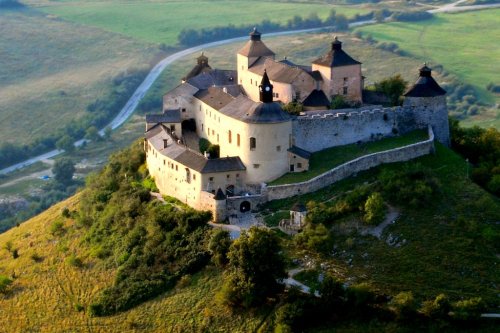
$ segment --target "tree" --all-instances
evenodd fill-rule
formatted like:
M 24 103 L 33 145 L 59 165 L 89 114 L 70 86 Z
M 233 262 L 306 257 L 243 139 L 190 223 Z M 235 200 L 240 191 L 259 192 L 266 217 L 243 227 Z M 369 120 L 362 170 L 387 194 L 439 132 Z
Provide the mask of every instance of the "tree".
M 294 115 L 298 115 L 302 112 L 304 111 L 304 107 L 302 103 L 293 101 L 286 104 L 282 107 L 284 111 L 288 112 L 290 114 Z
M 7 277 L 3 275 L 0 275 L 0 293 L 4 293 L 6 292 L 8 287 L 12 282 L 12 280 Z
M 398 74 L 391 77 L 385 79 L 375 84 L 375 87 L 377 91 L 381 92 L 387 96 L 391 100 L 391 105 L 395 106 L 400 104 L 400 98 L 405 90 L 406 90 L 407 82 L 402 78 L 400 74 Z
M 228 262 L 227 254 L 229 250 L 231 243 L 229 232 L 222 229 L 216 228 L 218 229 L 213 230 L 208 246 L 209 249 L 212 255 L 212 260 L 216 266 L 221 267 L 225 266 Z
M 71 183 L 73 175 L 75 171 L 75 169 L 74 164 L 72 160 L 68 158 L 63 158 L 61 159 L 56 161 L 52 170 L 54 177 L 56 181 L 63 184 L 67 184 Z
M 372 225 L 376 225 L 380 223 L 384 219 L 386 208 L 382 197 L 380 193 L 376 192 L 369 196 L 365 203 L 364 209 L 365 211 L 364 219 L 366 223 Z
M 99 134 L 99 133 L 98 129 L 94 126 L 92 126 L 86 129 L 85 139 L 90 140 L 96 142 L 102 140 L 102 138 Z
M 341 299 L 345 294 L 345 290 L 342 283 L 336 279 L 336 278 L 329 274 L 327 274 L 324 279 L 319 288 L 319 292 L 321 296 L 322 303 L 327 307 L 331 308 L 339 305 L 342 303 Z
M 350 107 L 350 105 L 346 102 L 345 98 L 341 95 L 336 95 L 332 97 L 330 107 L 332 110 L 346 108 Z
M 228 254 L 229 261 L 228 270 L 222 290 L 219 296 L 224 304 L 232 306 L 241 306 L 247 308 L 260 304 L 268 297 L 274 295 L 282 289 L 282 285 L 277 281 L 286 277 L 285 267 L 285 263 L 278 237 L 270 230 L 263 228 L 252 227 L 248 232 L 243 232 L 239 238 L 231 244 Z
M 73 152 L 75 149 L 75 145 L 74 147 L 73 139 L 68 135 L 66 135 L 62 137 L 56 142 L 56 148 L 68 152 Z

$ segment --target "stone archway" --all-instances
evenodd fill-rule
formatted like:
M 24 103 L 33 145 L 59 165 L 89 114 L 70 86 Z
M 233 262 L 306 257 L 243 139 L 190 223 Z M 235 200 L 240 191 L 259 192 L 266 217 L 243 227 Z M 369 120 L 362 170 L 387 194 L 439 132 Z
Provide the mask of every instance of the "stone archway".
M 240 212 L 243 213 L 249 212 L 251 209 L 251 205 L 249 201 L 243 201 L 240 205 Z

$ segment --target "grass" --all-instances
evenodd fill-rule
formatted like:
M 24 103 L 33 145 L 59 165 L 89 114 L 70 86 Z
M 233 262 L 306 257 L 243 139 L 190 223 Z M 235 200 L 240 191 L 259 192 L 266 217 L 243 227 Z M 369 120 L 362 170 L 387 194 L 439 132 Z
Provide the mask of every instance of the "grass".
M 353 144 L 329 148 L 316 153 L 311 156 L 309 170 L 299 173 L 288 173 L 277 179 L 269 183 L 269 185 L 278 185 L 295 183 L 309 180 L 319 175 L 324 173 L 337 166 L 364 155 L 387 150 L 408 145 L 428 139 L 428 134 L 424 131 L 418 130 L 398 137 L 388 138 L 376 141 L 359 144 Z
M 79 1 L 65 2 L 39 8 L 46 12 L 64 19 L 132 37 L 147 42 L 162 43 L 173 46 L 177 44 L 177 36 L 183 28 L 199 29 L 220 26 L 250 24 L 256 24 L 266 19 L 281 23 L 285 23 L 295 15 L 299 15 L 305 17 L 312 13 L 317 13 L 321 19 L 327 17 L 331 8 L 335 8 L 338 13 L 342 13 L 349 17 L 357 13 L 365 13 L 369 10 L 354 6 L 335 6 L 322 3 L 296 2 L 289 3 L 285 2 L 255 1 L 242 0 L 234 1 L 225 0 L 209 1 L 177 1 L 166 0 L 153 2 L 135 1 L 103 1 L 95 2 Z
M 242 332 L 255 331 L 270 310 L 265 307 L 253 312 L 231 314 L 215 305 L 215 294 L 221 285 L 222 279 L 220 272 L 210 267 L 188 279 L 184 279 L 184 284 L 167 293 L 126 312 L 114 316 L 91 318 L 82 311 L 99 293 L 104 287 L 111 284 L 116 273 L 113 266 L 105 266 L 103 261 L 93 258 L 83 243 L 81 238 L 86 231 L 78 227 L 72 219 L 62 218 L 61 213 L 64 206 L 74 211 L 81 197 L 77 195 L 57 205 L 40 215 L 0 235 L 0 245 L 11 241 L 14 249 L 19 249 L 19 259 L 13 259 L 11 254 L 2 247 L 0 251 L 0 275 L 15 276 L 14 281 L 6 295 L 0 295 L 0 303 L 2 310 L 0 321 L 3 330 L 10 332 L 42 331 L 46 332 L 65 331 L 92 331 L 123 332 L 138 331 L 157 332 L 206 331 L 207 327 L 218 327 L 221 331 Z M 50 231 L 54 221 L 63 221 L 65 233 L 52 235 Z M 81 265 L 70 265 L 71 258 L 80 258 Z M 33 260 L 41 255 L 40 260 Z
M 102 30 L 62 21 L 32 9 L 0 12 L 0 52 L 2 59 L 0 70 L 0 141 L 25 144 L 37 138 L 45 137 L 52 134 L 84 116 L 87 105 L 108 94 L 112 86 L 112 79 L 120 73 L 129 69 L 147 66 L 159 50 L 145 43 L 135 41 L 120 35 L 104 32 Z
M 410 162 L 389 164 L 361 173 L 356 177 L 350 178 L 315 193 L 289 199 L 270 202 L 265 207 L 270 211 L 285 209 L 298 200 L 305 202 L 312 200 L 323 202 L 360 185 L 375 182 L 378 174 L 383 170 L 400 170 L 410 164 L 418 163 L 424 167 L 431 169 L 441 184 L 439 191 L 431 204 L 417 208 L 397 207 L 400 212 L 397 222 L 387 227 L 381 239 L 370 236 L 362 236 L 355 232 L 357 224 L 363 224 L 356 215 L 334 223 L 334 243 L 335 255 L 319 257 L 314 254 L 309 254 L 315 261 L 316 266 L 322 264 L 336 276 L 351 283 L 366 282 L 379 292 L 394 295 L 401 291 L 411 290 L 419 301 L 434 297 L 441 292 L 445 293 L 455 300 L 471 297 L 480 296 L 492 307 L 498 305 L 497 286 L 500 281 L 498 270 L 497 245 L 491 235 L 499 233 L 500 203 L 499 199 L 490 195 L 466 178 L 466 164 L 459 156 L 441 145 L 437 145 L 437 155 L 429 155 Z M 399 246 L 390 246 L 385 242 L 389 234 L 406 242 Z M 295 258 L 303 258 L 304 252 L 296 249 Z M 352 226 L 346 229 L 344 224 Z
M 380 24 L 363 27 L 356 29 L 371 35 L 378 41 L 393 42 L 398 44 L 400 48 L 411 53 L 411 55 L 420 60 L 430 62 L 431 66 L 442 63 L 446 71 L 456 75 L 459 79 L 474 86 L 479 94 L 483 102 L 492 103 L 500 101 L 499 96 L 495 96 L 486 90 L 486 85 L 491 82 L 498 84 L 498 74 L 500 70 L 500 64 L 498 60 L 500 56 L 500 45 L 491 41 L 500 40 L 500 28 L 498 24 L 498 17 L 500 13 L 500 9 L 492 9 L 465 13 L 449 14 L 438 14 L 433 19 L 415 23 L 397 22 L 385 24 Z

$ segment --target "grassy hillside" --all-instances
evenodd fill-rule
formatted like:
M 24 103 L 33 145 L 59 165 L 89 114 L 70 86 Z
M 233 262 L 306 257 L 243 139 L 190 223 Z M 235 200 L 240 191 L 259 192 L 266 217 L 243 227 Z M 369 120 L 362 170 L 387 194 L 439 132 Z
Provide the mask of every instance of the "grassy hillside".
M 267 19 L 281 23 L 285 23 L 295 15 L 306 17 L 312 13 L 317 13 L 322 19 L 328 15 L 331 8 L 335 8 L 340 13 L 351 16 L 357 13 L 364 13 L 369 11 L 361 8 L 346 6 L 335 6 L 312 2 L 289 2 L 253 1 L 242 0 L 236 1 L 223 0 L 211 1 L 175 1 L 168 0 L 151 2 L 137 1 L 102 1 L 98 2 L 74 1 L 40 8 L 46 12 L 63 18 L 72 21 L 101 28 L 105 30 L 123 34 L 143 41 L 161 43 L 168 45 L 175 45 L 180 31 L 184 28 L 199 29 L 220 26 L 248 24 L 255 24 Z
M 489 103 L 498 102 L 500 97 L 493 95 L 486 90 L 486 85 L 491 82 L 497 84 L 500 67 L 498 60 L 500 56 L 500 45 L 492 41 L 500 39 L 500 28 L 498 24 L 499 9 L 486 10 L 455 14 L 438 14 L 434 19 L 414 23 L 398 22 L 361 27 L 356 30 L 371 34 L 376 40 L 397 43 L 399 47 L 418 59 L 429 62 L 433 65 L 442 64 L 446 71 L 455 74 L 462 80 L 475 86 L 482 100 Z
M 69 217 L 63 217 L 63 209 L 76 210 L 83 196 L 79 194 L 51 208 L 42 214 L 5 233 L 0 235 L 0 274 L 12 277 L 14 281 L 6 294 L 0 294 L 0 323 L 7 332 L 35 331 L 110 332 L 142 331 L 146 332 L 217 331 L 246 332 L 255 331 L 265 322 L 270 323 L 274 317 L 273 309 L 265 307 L 250 311 L 229 313 L 217 304 L 215 295 L 221 286 L 221 272 L 210 266 L 198 273 L 181 279 L 173 290 L 120 314 L 107 317 L 90 317 L 85 312 L 87 308 L 115 278 L 118 265 L 112 256 L 105 260 L 96 258 L 95 252 L 84 239 L 89 230 Z M 438 147 L 437 154 L 421 158 L 417 162 L 431 172 L 440 185 L 431 203 L 413 208 L 400 204 L 395 207 L 401 214 L 396 223 L 389 226 L 381 239 L 357 233 L 356 229 L 360 222 L 356 214 L 334 222 L 332 231 L 335 243 L 334 256 L 298 249 L 292 239 L 283 236 L 289 256 L 303 260 L 308 254 L 309 267 L 317 272 L 326 271 L 349 283 L 368 282 L 375 290 L 391 295 L 411 289 L 418 301 L 431 298 L 443 291 L 455 300 L 465 297 L 480 296 L 494 307 L 498 303 L 496 286 L 499 282 L 497 250 L 498 226 L 494 223 L 499 220 L 500 202 L 466 179 L 465 162 L 446 148 Z M 416 164 L 412 162 L 385 166 L 365 172 L 320 191 L 303 197 L 271 202 L 266 208 L 271 211 L 286 210 L 298 199 L 304 202 L 311 200 L 333 205 L 340 196 L 360 186 L 374 186 L 381 171 L 394 173 Z M 340 324 L 339 333 L 367 329 L 367 323 Z M 368 324 L 374 331 L 391 327 L 396 331 L 397 326 L 385 323 Z M 396 242 L 387 244 L 389 232 Z M 13 249 L 18 249 L 19 258 L 13 258 Z M 119 242 L 120 236 L 115 233 L 111 236 Z
M 45 137 L 86 115 L 86 107 L 97 99 L 107 95 L 112 88 L 112 79 L 119 74 L 134 68 L 147 68 L 158 51 L 147 44 L 138 42 L 116 34 L 109 33 L 93 28 L 65 22 L 29 9 L 15 11 L 0 11 L 0 54 L 2 54 L 2 66 L 0 66 L 0 138 L 3 142 L 30 143 L 36 138 Z

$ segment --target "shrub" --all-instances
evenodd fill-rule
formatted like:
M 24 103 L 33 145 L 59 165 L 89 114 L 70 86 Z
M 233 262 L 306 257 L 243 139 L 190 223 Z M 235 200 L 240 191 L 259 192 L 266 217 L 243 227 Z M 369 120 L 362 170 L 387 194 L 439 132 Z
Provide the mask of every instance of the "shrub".
M 37 254 L 38 253 L 34 253 L 29 257 L 35 262 L 39 262 L 43 261 L 43 257 Z
M 216 266 L 220 267 L 224 267 L 228 262 L 227 254 L 229 250 L 231 243 L 229 232 L 218 228 L 212 231 L 209 243 L 208 248 L 212 255 L 212 260 Z
M 294 101 L 292 102 L 290 102 L 282 106 L 283 110 L 293 115 L 298 115 L 302 112 L 304 111 L 304 107 L 302 103 Z
M 333 110 L 337 109 L 341 109 L 350 107 L 350 106 L 342 95 L 336 95 L 332 97 L 330 107 Z
M 380 193 L 375 192 L 369 196 L 365 203 L 364 208 L 365 212 L 364 216 L 364 220 L 367 224 L 372 225 L 377 225 L 382 222 L 385 216 L 386 212 L 386 207 L 383 199 Z
M 5 293 L 8 289 L 8 288 L 12 283 L 13 281 L 5 276 L 4 275 L 0 275 L 0 293 Z
M 13 258 L 13 259 L 17 259 L 19 256 L 19 254 L 18 249 L 13 249 L 11 253 Z
M 61 220 L 57 219 L 58 220 L 53 221 L 50 227 L 50 233 L 53 235 L 62 235 L 65 231 L 64 224 Z
M 207 152 L 211 144 L 208 140 L 204 138 L 200 138 L 199 141 L 199 149 L 201 153 Z
M 61 216 L 66 217 L 64 218 L 69 218 L 71 215 L 70 211 L 66 206 L 61 212 Z
M 445 294 L 439 294 L 434 300 L 430 300 L 424 301 L 419 311 L 426 316 L 433 319 L 443 319 L 447 317 L 450 311 L 451 307 L 449 300 Z
M 374 302 L 375 298 L 375 294 L 372 290 L 368 283 L 361 283 L 359 284 L 350 286 L 346 291 L 346 296 L 348 303 L 357 308 L 362 308 L 368 306 Z
M 84 265 L 83 264 L 82 260 L 75 255 L 76 254 L 72 254 L 67 258 L 66 259 L 66 263 L 71 266 L 80 268 Z
M 396 315 L 399 320 L 407 320 L 411 318 L 415 315 L 416 311 L 416 303 L 414 299 L 413 295 L 411 291 L 407 292 L 401 292 L 398 294 L 391 300 L 390 305 L 391 309 L 395 312 Z
M 452 318 L 456 320 L 463 321 L 471 321 L 479 319 L 482 311 L 486 308 L 484 303 L 480 297 L 472 298 L 456 302 L 452 304 Z

